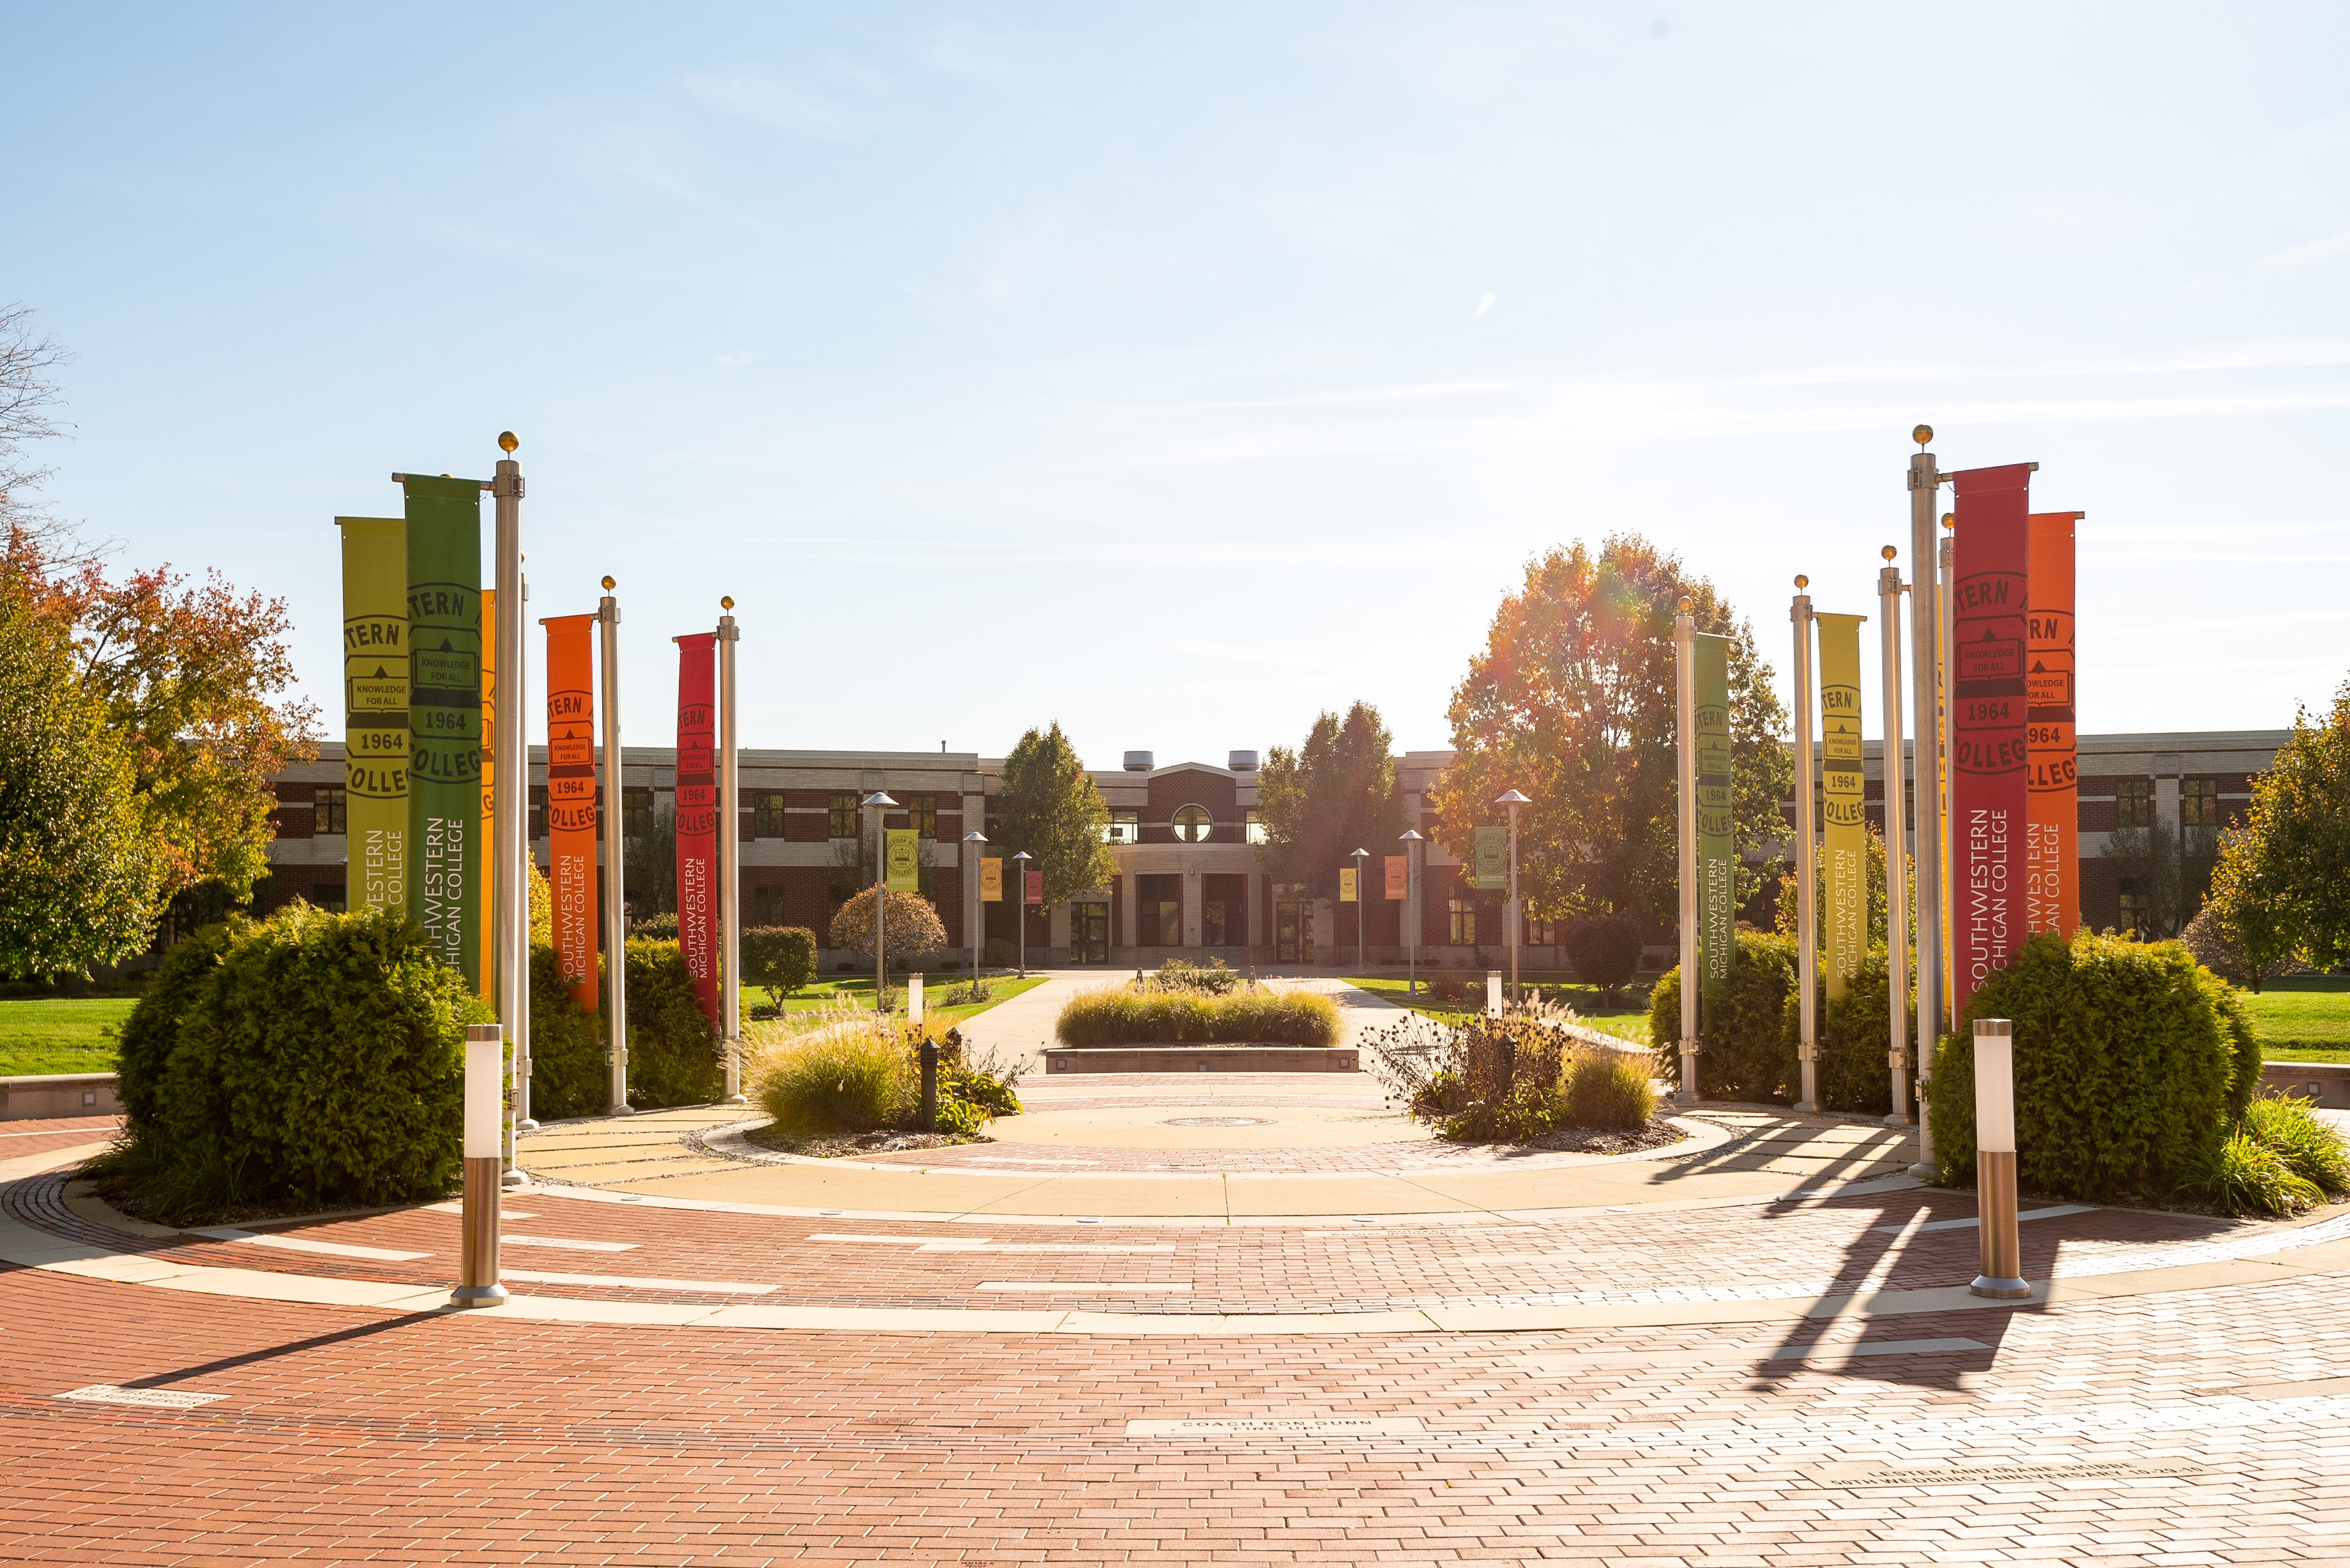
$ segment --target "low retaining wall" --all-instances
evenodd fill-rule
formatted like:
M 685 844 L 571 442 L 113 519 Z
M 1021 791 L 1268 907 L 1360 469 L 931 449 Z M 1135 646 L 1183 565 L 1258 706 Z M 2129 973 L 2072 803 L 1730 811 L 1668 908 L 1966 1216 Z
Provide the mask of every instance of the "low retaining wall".
M 2308 1063 L 2270 1062 L 2263 1064 L 2260 1087 L 2266 1093 L 2301 1097 L 2314 1097 L 2319 1106 L 2330 1109 L 2350 1109 L 2350 1063 Z
M 1143 1044 L 1048 1048 L 1044 1052 L 1048 1074 L 1085 1073 L 1301 1072 L 1357 1072 L 1358 1054 L 1356 1049 L 1258 1044 Z
M 116 1074 L 71 1074 L 0 1077 L 0 1119 L 44 1119 L 117 1114 L 122 1109 L 116 1092 Z

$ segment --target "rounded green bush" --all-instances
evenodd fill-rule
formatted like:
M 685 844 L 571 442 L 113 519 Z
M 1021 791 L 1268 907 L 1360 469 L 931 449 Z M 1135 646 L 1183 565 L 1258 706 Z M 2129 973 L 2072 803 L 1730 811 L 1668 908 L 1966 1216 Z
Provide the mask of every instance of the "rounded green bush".
M 1975 1146 L 1971 1023 L 1979 1017 L 2012 1021 L 2019 1179 L 2033 1192 L 2094 1200 L 2163 1197 L 2188 1178 L 2187 1163 L 2220 1143 L 2249 1110 L 2260 1072 L 2259 1049 L 2233 992 L 2175 942 L 2144 943 L 2084 929 L 2070 945 L 2051 933 L 2033 934 L 1970 999 L 1960 1031 L 1938 1043 L 1930 1092 L 1932 1127 L 1946 1182 L 1972 1180 Z
M 1336 1004 L 1319 992 L 1249 988 L 1220 995 L 1188 990 L 1136 989 L 1130 984 L 1080 992 L 1065 1004 L 1056 1021 L 1055 1034 L 1063 1044 L 1076 1046 L 1142 1044 L 1270 1043 L 1320 1046 L 1335 1044 L 1342 1032 Z
M 819 947 L 814 931 L 798 927 L 753 927 L 740 933 L 743 978 L 749 983 L 766 987 L 780 996 L 795 993 L 807 986 L 816 976 Z
M 1794 943 L 1782 937 L 1741 930 L 1718 1014 L 1701 1017 L 1700 1034 L 1704 1047 L 1698 1058 L 1700 1093 L 1706 1098 L 1782 1104 L 1792 1102 L 1800 1074 L 1794 1041 L 1783 1027 L 1786 1002 L 1796 983 Z M 1680 971 L 1677 968 L 1659 980 L 1651 995 L 1650 1031 L 1659 1077 L 1679 1084 Z
M 141 1027 L 148 1039 L 123 1063 L 131 1101 L 144 1107 L 107 1170 L 129 1181 L 151 1213 L 183 1215 L 241 1206 L 309 1208 L 382 1205 L 444 1196 L 460 1171 L 463 1027 L 489 1016 L 461 974 L 436 961 L 420 928 L 397 912 L 325 913 L 299 901 L 267 921 L 234 923 L 210 971 L 193 984 L 202 955 L 191 955 L 171 986 L 157 988 L 158 1009 L 178 1006 L 168 1026 L 160 1010 Z

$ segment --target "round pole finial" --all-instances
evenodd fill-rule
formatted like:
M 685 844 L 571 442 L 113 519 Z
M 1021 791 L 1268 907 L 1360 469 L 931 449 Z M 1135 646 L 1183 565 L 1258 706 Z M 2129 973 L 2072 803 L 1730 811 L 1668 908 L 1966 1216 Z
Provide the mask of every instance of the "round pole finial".
M 730 612 L 734 607 L 734 601 L 731 596 L 723 596 L 721 600 L 722 607 Z
M 1679 599 L 1679 609 L 1682 614 L 1690 613 L 1692 608 L 1692 601 L 1690 597 L 1684 596 Z
M 1794 577 L 1794 585 L 1800 590 L 1808 587 L 1808 576 L 1800 573 Z
M 607 575 L 601 580 L 602 587 L 608 593 L 616 587 L 616 580 L 610 576 Z
M 1942 526 L 1947 530 L 1955 530 L 1956 519 L 1954 513 L 1946 513 L 1941 516 Z
M 1898 554 L 1897 547 L 1890 545 L 1882 547 L 1880 554 L 1882 557 L 1888 562 L 1895 560 Z
M 501 449 L 510 454 L 517 450 L 519 443 L 518 437 L 510 431 L 501 432 L 497 439 L 497 443 Z
M 1929 425 L 1921 423 L 1913 428 L 1912 438 L 1921 449 L 1932 441 L 1934 432 Z

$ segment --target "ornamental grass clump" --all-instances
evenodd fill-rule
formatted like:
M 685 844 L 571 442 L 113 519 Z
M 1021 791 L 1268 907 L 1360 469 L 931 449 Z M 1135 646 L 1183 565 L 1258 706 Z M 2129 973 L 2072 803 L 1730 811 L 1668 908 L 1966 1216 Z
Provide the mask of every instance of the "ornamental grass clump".
M 814 1022 L 795 1030 L 766 1026 L 746 1065 L 747 1094 L 772 1119 L 776 1131 L 791 1138 L 888 1130 L 920 1130 L 920 1046 L 929 1040 L 940 1044 L 937 1131 L 968 1137 L 977 1135 L 993 1116 L 1020 1114 L 1016 1087 L 1022 1068 L 966 1052 L 960 1033 L 934 1019 L 919 1024 L 841 1008 L 813 1015 Z
M 1055 1023 L 1055 1035 L 1064 1045 L 1081 1046 L 1157 1044 L 1267 1043 L 1315 1046 L 1335 1045 L 1341 1033 L 1337 1009 L 1326 995 L 1306 991 L 1274 991 L 1254 982 L 1223 994 L 1188 989 L 1169 989 L 1128 983 L 1078 993 L 1065 1004 Z
M 1528 1142 L 1571 1127 L 1627 1132 L 1646 1127 L 1655 1116 L 1657 1099 L 1647 1055 L 1613 1050 L 1590 1039 L 1571 1011 L 1538 1002 L 1496 1018 L 1481 1015 L 1452 1023 L 1439 1023 L 1416 1014 L 1369 1035 L 1367 1043 L 1414 1118 L 1437 1125 L 1440 1137 L 1461 1142 Z

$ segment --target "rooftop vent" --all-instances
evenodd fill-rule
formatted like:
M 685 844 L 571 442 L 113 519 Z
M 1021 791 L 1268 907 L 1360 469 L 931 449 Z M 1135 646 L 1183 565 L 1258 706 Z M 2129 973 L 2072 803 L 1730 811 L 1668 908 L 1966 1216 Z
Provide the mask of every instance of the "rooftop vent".
M 1127 751 L 1124 754 L 1124 770 L 1129 772 L 1149 772 L 1154 768 L 1154 753 L 1149 751 Z
M 1228 753 L 1228 770 L 1235 773 L 1257 771 L 1259 764 L 1258 752 L 1253 750 L 1234 750 Z

